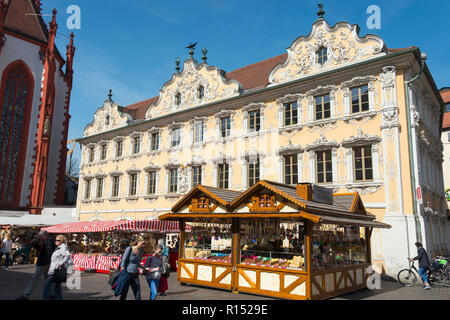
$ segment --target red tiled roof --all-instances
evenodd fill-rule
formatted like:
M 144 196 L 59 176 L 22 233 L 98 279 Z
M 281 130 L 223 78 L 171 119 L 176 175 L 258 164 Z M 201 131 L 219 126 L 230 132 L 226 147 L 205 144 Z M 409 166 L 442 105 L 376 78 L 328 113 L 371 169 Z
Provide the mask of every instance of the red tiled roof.
M 441 95 L 443 100 L 445 104 L 448 103 L 450 103 L 450 88 L 444 88 L 440 90 Z
M 158 96 L 150 99 L 145 100 L 128 106 L 124 108 L 123 112 L 130 114 L 135 120 L 138 119 L 145 119 L 145 115 L 148 109 L 149 105 L 157 101 L 159 97 Z
M 287 57 L 287 53 L 281 55 L 253 64 L 244 67 L 230 72 L 226 74 L 226 79 L 228 80 L 232 79 L 236 80 L 242 84 L 244 90 L 254 89 L 259 88 L 265 88 L 269 81 L 268 77 L 270 73 L 276 65 L 285 61 Z
M 443 120 L 442 129 L 445 129 L 450 127 L 450 112 L 446 112 L 445 114 L 444 112 Z
M 40 42 L 47 43 L 48 33 L 44 22 L 40 16 L 34 15 L 37 13 L 31 0 L 10 0 L 6 18 L 5 20 L 4 27 L 16 33 Z

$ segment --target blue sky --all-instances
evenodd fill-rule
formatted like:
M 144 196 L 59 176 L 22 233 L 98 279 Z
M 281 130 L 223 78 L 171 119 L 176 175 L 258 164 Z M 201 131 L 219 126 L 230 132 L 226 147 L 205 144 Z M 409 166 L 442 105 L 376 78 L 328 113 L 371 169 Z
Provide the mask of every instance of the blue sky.
M 81 137 L 85 126 L 92 121 L 94 113 L 107 97 L 109 88 L 113 90 L 113 100 L 124 106 L 156 96 L 164 83 L 170 79 L 175 67 L 174 61 L 178 57 L 183 61 L 188 58 L 188 50 L 184 47 L 190 42 L 198 42 L 195 58 L 201 61 L 200 48 L 208 48 L 208 64 L 216 66 L 228 72 L 236 69 L 286 52 L 286 48 L 299 36 L 309 34 L 312 25 L 317 18 L 317 0 L 267 0 L 263 1 L 249 0 L 174 0 L 168 1 L 144 0 L 43 0 L 43 14 L 49 14 L 54 7 L 58 10 L 57 20 L 59 25 L 57 41 L 58 48 L 64 55 L 69 33 L 65 22 L 70 15 L 65 12 L 68 6 L 75 4 L 81 8 L 81 30 L 74 30 L 76 51 L 74 66 L 74 82 L 70 110 L 71 118 L 69 132 L 69 139 Z M 450 68 L 448 56 L 450 50 L 448 13 L 450 9 L 450 0 L 398 0 L 394 1 L 324 0 L 325 19 L 332 25 L 343 20 L 360 26 L 362 36 L 370 32 L 381 37 L 389 48 L 402 48 L 415 45 L 428 54 L 427 63 L 438 87 L 450 86 Z M 366 12 L 369 5 L 378 5 L 381 10 L 381 30 L 369 30 L 365 24 L 369 16 Z M 46 16 L 45 22 L 51 18 Z

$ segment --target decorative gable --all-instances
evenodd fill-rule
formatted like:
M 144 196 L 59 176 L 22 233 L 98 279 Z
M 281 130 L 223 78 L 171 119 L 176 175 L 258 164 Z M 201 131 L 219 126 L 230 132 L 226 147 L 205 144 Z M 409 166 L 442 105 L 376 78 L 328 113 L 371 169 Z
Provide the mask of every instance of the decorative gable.
M 277 197 L 271 193 L 259 193 L 261 194 L 256 194 L 252 196 L 249 200 L 251 200 L 247 205 L 251 213 L 252 212 L 279 212 L 285 205 L 285 203 L 281 201 L 277 201 Z
M 213 66 L 208 66 L 205 62 L 198 65 L 196 59 L 190 58 L 185 61 L 182 71 L 173 75 L 171 80 L 164 84 L 160 92 L 158 101 L 150 106 L 146 114 L 146 118 L 152 118 L 161 116 L 170 113 L 191 108 L 200 105 L 209 103 L 238 95 L 242 90 L 241 84 L 235 80 L 226 80 L 225 76 L 225 72 Z
M 102 132 L 111 130 L 119 127 L 126 126 L 129 122 L 133 120 L 129 114 L 122 112 L 123 108 L 111 100 L 106 100 L 103 106 L 98 109 L 95 114 L 93 122 L 88 125 L 87 126 L 84 131 L 84 136 L 88 136 Z
M 191 203 L 189 206 L 189 211 L 192 212 L 207 213 L 213 213 L 218 206 L 218 205 L 219 204 L 209 197 L 203 194 L 200 193 L 195 196 L 191 198 Z
M 385 51 L 385 45 L 382 39 L 374 35 L 359 36 L 359 26 L 350 24 L 346 22 L 341 22 L 332 27 L 323 19 L 320 19 L 313 24 L 312 30 L 308 36 L 302 36 L 296 39 L 287 50 L 289 56 L 284 63 L 276 66 L 269 75 L 269 82 L 272 84 L 277 84 L 305 77 L 332 69 L 366 60 L 372 59 L 378 56 L 387 54 Z

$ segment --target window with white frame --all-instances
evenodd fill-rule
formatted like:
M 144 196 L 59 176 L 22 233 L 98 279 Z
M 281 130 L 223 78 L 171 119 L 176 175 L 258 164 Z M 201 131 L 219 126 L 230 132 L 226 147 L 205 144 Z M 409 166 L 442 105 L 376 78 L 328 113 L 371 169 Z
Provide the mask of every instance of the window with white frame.
M 116 158 L 122 157 L 123 151 L 123 140 L 117 140 L 116 143 L 116 148 L 115 152 L 116 150 L 115 156 L 116 154 Z
M 147 175 L 148 179 L 147 184 L 148 182 L 147 189 L 147 193 L 148 195 L 152 195 L 156 194 L 156 185 L 157 175 L 157 171 L 148 171 Z
M 204 136 L 204 126 L 203 122 L 199 121 L 201 122 L 195 122 L 194 125 L 194 143 L 203 142 Z
M 364 86 L 355 87 L 350 89 L 351 95 L 351 109 L 352 113 L 358 113 L 360 112 L 369 111 L 369 92 L 368 85 L 362 85 Z
M 84 199 L 86 200 L 90 199 L 91 187 L 91 179 L 86 179 L 85 182 L 85 190 Z
M 200 184 L 201 184 L 202 176 L 202 167 L 200 166 L 193 166 L 192 169 L 192 187 L 194 187 Z
M 118 197 L 119 195 L 120 175 L 116 175 L 111 177 L 112 183 L 112 187 L 111 196 L 114 198 Z
M 137 194 L 137 187 L 138 173 L 136 172 L 131 172 L 133 173 L 129 173 L 129 196 L 136 196 Z
M 95 148 L 96 147 L 93 146 L 89 147 L 89 161 L 90 163 L 94 162 L 95 158 Z
M 97 177 L 97 193 L 96 195 L 97 199 L 101 199 L 103 197 L 103 193 L 104 179 L 103 177 L 99 177 L 98 179 Z
M 173 168 L 169 169 L 169 193 L 177 193 L 178 189 L 178 168 Z
M 231 132 L 231 117 L 229 116 L 227 117 L 222 117 L 220 120 L 220 133 L 222 138 L 229 137 Z
M 372 151 L 372 145 L 366 145 L 368 146 L 353 147 L 353 153 L 354 175 L 354 181 L 372 181 L 373 179 Z
M 285 103 L 284 106 L 284 124 L 285 126 L 294 125 L 298 123 L 298 106 L 297 102 L 292 102 L 290 103 Z
M 284 178 L 284 183 L 287 184 L 294 185 L 298 183 L 298 158 L 297 154 L 288 154 L 290 155 L 285 155 L 283 156 Z
M 254 110 L 248 112 L 248 131 L 251 132 L 258 132 L 260 131 L 261 123 L 261 114 L 260 110 Z
M 247 174 L 248 182 L 248 187 L 250 187 L 255 184 L 260 180 L 260 161 L 259 157 L 255 159 L 249 159 L 247 164 L 248 170 L 248 176 Z
M 317 63 L 321 65 L 322 65 L 326 62 L 328 58 L 327 53 L 327 47 L 320 47 L 316 54 L 317 58 Z
M 151 147 L 150 147 L 152 151 L 155 151 L 159 149 L 159 145 L 160 133 L 158 132 L 153 132 L 151 135 Z
M 105 143 L 101 144 L 100 149 L 100 160 L 105 160 L 107 156 L 107 145 L 108 144 Z
M 225 163 L 221 163 L 223 164 L 218 164 L 218 188 L 227 189 L 229 186 L 229 164 Z
M 331 109 L 330 94 L 324 94 L 326 95 L 316 96 L 315 99 L 315 120 L 319 120 L 326 119 L 331 117 Z
M 140 136 L 134 136 L 132 139 L 132 154 L 139 154 L 140 150 L 141 138 Z
M 332 151 L 330 150 L 327 150 L 323 151 L 317 151 L 315 152 L 316 160 L 316 179 L 317 183 L 321 184 L 324 183 L 332 183 L 333 181 L 333 176 L 332 155 Z
M 175 147 L 179 145 L 180 145 L 181 139 L 181 128 L 176 128 L 172 129 L 172 136 L 171 143 L 171 147 Z

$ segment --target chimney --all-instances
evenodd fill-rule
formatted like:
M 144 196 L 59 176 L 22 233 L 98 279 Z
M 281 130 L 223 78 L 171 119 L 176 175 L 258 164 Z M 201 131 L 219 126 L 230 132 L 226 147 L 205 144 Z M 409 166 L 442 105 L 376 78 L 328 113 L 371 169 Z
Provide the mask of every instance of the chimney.
M 298 183 L 296 189 L 296 195 L 300 197 L 307 201 L 313 201 L 313 187 L 311 183 Z

